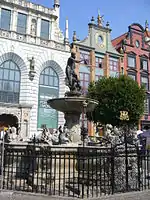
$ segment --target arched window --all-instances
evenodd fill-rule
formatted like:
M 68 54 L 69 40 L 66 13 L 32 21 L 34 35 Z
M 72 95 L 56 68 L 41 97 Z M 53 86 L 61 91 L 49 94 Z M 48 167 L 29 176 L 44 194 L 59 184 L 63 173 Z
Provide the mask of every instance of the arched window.
M 59 78 L 57 74 L 52 67 L 46 67 L 42 72 L 40 76 L 39 87 L 39 94 L 38 113 L 38 128 L 40 128 L 44 125 L 46 125 L 47 128 L 57 128 L 58 126 L 58 115 L 57 111 L 53 109 L 47 104 L 47 100 L 51 99 L 52 98 L 57 98 L 59 95 Z
M 8 60 L 4 62 L 0 65 L 0 102 L 11 103 L 19 104 L 17 103 L 19 103 L 20 85 L 20 72 L 19 68 L 16 64 L 16 63 L 11 60 Z

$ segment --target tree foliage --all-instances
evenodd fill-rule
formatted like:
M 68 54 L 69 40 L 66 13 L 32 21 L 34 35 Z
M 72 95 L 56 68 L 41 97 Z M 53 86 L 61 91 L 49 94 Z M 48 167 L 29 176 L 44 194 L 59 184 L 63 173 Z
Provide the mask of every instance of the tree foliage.
M 93 121 L 96 122 L 100 122 L 103 124 L 111 124 L 115 126 L 116 126 L 120 125 L 121 121 L 120 120 L 120 111 L 128 111 L 129 119 L 128 123 L 134 125 L 132 124 L 137 124 L 143 115 L 144 111 L 145 91 L 144 87 L 142 86 L 140 87 L 137 82 L 136 82 L 131 78 L 125 75 L 121 75 L 119 78 L 115 77 L 110 77 L 108 78 L 104 77 L 100 79 L 95 83 L 91 83 L 89 86 L 88 91 L 88 95 L 86 95 L 90 98 L 93 98 L 99 101 L 98 105 L 93 112 L 94 113 L 87 113 L 87 115 L 88 119 Z

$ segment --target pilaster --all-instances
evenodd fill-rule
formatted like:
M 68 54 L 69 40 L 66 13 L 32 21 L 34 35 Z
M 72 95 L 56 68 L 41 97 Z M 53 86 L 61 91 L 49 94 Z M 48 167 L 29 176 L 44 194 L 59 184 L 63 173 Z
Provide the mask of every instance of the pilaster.
M 37 44 L 40 44 L 40 38 L 39 40 L 41 33 L 41 17 L 42 16 L 38 15 L 37 22 L 37 32 L 36 30 L 37 34 L 37 39 L 36 37 L 37 41 Z
M 17 10 L 15 7 L 13 11 L 12 9 L 11 25 L 10 30 L 16 32 L 17 30 L 17 16 L 18 18 Z
M 90 53 L 90 80 L 91 82 L 95 80 L 95 52 L 92 50 Z
M 55 22 L 56 23 L 54 19 L 52 18 L 50 22 L 50 40 L 55 40 L 55 26 L 56 28 L 55 24 L 56 26 Z
M 109 77 L 110 72 L 109 63 L 109 55 L 107 52 L 104 58 L 104 76 Z
M 96 81 L 95 80 L 95 64 L 96 66 L 95 61 L 95 52 L 92 50 L 90 53 L 90 82 Z M 88 128 L 89 136 L 94 136 L 94 126 L 93 122 L 88 122 Z
M 119 73 L 120 75 L 125 74 L 125 70 L 126 71 L 124 67 L 124 59 L 125 58 L 121 57 L 119 59 Z
M 51 40 L 51 29 L 52 31 L 51 21 L 49 21 L 49 40 Z
M 127 61 L 127 54 L 124 54 L 123 61 L 124 73 L 126 76 L 127 74 L 127 64 L 128 66 Z
M 141 84 L 141 80 L 140 67 L 140 60 L 138 56 L 136 56 L 136 66 L 137 76 L 137 80 L 139 87 Z
M 76 59 L 79 60 L 80 60 L 80 54 L 79 47 L 74 46 L 76 47 L 74 47 L 76 51 Z M 80 76 L 79 72 L 80 64 L 81 63 L 76 63 L 76 72 L 78 76 L 79 78 Z
M 27 25 L 26 34 L 29 35 L 31 34 L 31 14 L 29 12 L 29 15 L 27 17 Z

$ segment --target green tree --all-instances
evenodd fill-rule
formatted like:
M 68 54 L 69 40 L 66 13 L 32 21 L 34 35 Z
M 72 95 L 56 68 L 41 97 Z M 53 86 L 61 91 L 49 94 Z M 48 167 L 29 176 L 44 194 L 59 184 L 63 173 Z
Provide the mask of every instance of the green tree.
M 115 126 L 116 126 L 120 125 L 121 121 L 120 120 L 120 111 L 128 111 L 129 119 L 128 124 L 138 124 L 138 122 L 141 118 L 142 117 L 144 112 L 145 90 L 143 86 L 139 87 L 138 83 L 136 82 L 131 78 L 125 75 L 121 75 L 119 78 L 115 77 L 110 77 L 108 78 L 104 77 L 100 79 L 95 83 L 91 83 L 89 86 L 88 91 L 88 95 L 86 95 L 90 98 L 93 98 L 99 102 L 98 106 L 95 109 L 92 113 L 87 113 L 87 118 L 95 122 L 99 122 L 103 124 L 111 124 Z

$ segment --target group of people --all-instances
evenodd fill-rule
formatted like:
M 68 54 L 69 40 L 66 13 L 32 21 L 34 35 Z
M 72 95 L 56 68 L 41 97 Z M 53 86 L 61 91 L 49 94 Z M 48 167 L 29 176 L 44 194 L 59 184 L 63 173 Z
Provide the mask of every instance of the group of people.
M 0 136 L 0 140 L 4 140 L 5 142 L 9 142 L 15 140 L 16 139 L 18 135 L 18 131 L 16 127 L 12 126 L 12 128 L 9 124 L 7 127 L 3 126 L 2 128 L 1 126 Z
M 146 126 L 142 129 L 144 130 L 138 130 L 137 133 L 137 137 L 139 140 L 141 146 L 145 148 L 145 147 L 150 149 L 150 127 L 148 126 Z

